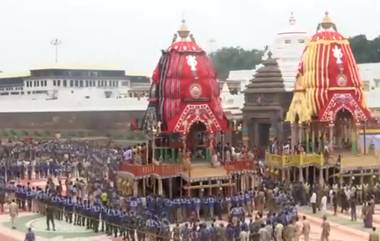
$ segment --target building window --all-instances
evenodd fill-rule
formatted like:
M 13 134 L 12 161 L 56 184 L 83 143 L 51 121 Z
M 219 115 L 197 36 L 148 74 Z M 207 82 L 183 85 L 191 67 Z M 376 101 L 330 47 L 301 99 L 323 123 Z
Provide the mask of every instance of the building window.
M 299 38 L 298 43 L 305 43 L 305 40 L 304 39 L 300 39 Z
M 83 87 L 83 80 L 80 80 L 79 84 L 80 82 L 80 87 Z
M 67 80 L 63 80 L 63 87 L 66 87 L 67 85 Z
M 70 87 L 73 87 L 73 80 L 70 80 Z
M 291 42 L 292 41 L 288 39 L 284 41 L 286 45 L 287 44 L 290 44 Z
M 59 79 L 57 82 L 58 88 L 60 86 L 61 82 Z
M 56 80 L 53 80 L 53 86 L 56 86 Z
M 79 85 L 78 80 L 75 80 L 75 87 L 78 87 Z

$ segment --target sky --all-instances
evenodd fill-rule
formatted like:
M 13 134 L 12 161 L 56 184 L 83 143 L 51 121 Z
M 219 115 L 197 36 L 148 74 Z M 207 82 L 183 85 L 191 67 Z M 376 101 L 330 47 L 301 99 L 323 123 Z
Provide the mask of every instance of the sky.
M 59 45 L 59 64 L 76 65 L 115 66 L 125 69 L 130 73 L 138 73 L 150 75 L 160 56 L 160 51 L 168 47 L 183 17 L 199 44 L 207 51 L 213 50 L 226 46 L 238 46 L 248 49 L 262 49 L 273 42 L 275 35 L 287 26 L 290 13 L 293 12 L 299 26 L 310 34 L 314 33 L 317 26 L 327 10 L 342 34 L 346 37 L 364 33 L 370 39 L 380 35 L 380 0 L 374 0 L 186 0 L 25 0 L 1 0 L 0 27 L 1 31 L 0 44 L 0 69 L 4 71 L 13 71 L 26 70 L 37 66 L 52 65 L 55 60 L 55 52 L 50 40 L 57 38 L 63 42 Z

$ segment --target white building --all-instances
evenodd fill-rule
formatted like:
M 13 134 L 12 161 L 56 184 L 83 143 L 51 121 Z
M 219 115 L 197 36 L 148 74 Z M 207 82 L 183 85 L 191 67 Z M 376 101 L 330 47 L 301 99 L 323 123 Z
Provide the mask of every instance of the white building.
M 277 34 L 274 41 L 271 46 L 269 46 L 266 53 L 262 59 L 266 59 L 266 55 L 270 50 L 272 53 L 272 57 L 276 59 L 279 65 L 284 81 L 285 88 L 288 92 L 293 90 L 299 63 L 308 38 L 308 33 L 298 26 L 292 13 L 289 23 L 286 29 Z M 365 64 L 358 64 L 360 76 L 363 82 L 363 86 L 365 93 L 368 107 L 372 110 L 374 116 L 380 119 L 380 63 L 367 63 Z M 228 103 L 224 104 L 232 108 L 231 103 L 235 103 L 241 109 L 244 103 L 244 96 L 241 92 L 253 77 L 257 69 L 261 67 L 259 64 L 256 69 L 248 70 L 242 70 L 230 71 L 227 81 L 229 87 L 232 93 L 237 93 L 236 95 L 232 95 L 228 98 Z M 236 98 L 236 100 L 232 102 L 232 98 Z M 222 98 L 223 103 L 227 100 Z

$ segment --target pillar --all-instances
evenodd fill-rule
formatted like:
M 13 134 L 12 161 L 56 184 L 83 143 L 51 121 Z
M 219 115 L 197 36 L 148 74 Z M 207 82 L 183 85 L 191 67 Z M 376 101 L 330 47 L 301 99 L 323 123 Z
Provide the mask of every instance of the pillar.
M 232 178 L 230 175 L 229 182 L 229 195 L 232 196 L 233 194 L 233 185 Z
M 323 169 L 324 168 L 320 167 L 319 172 L 319 183 L 322 187 L 324 184 L 323 173 Z
M 290 150 L 293 150 L 295 145 L 296 145 L 296 125 L 295 123 L 291 123 L 291 145 Z
M 333 147 L 334 143 L 333 145 L 334 131 L 334 123 L 329 123 L 329 145 L 330 151 L 333 151 Z
M 348 172 L 350 173 L 349 178 L 350 176 L 349 185 L 351 186 L 352 185 L 354 176 L 352 174 L 354 173 L 352 171 Z
M 310 132 L 309 134 L 310 130 L 310 125 L 308 125 L 305 130 L 306 134 L 306 150 L 305 148 L 306 153 L 309 153 L 310 151 L 310 142 L 309 144 Z
M 287 173 L 287 180 L 285 181 L 290 182 L 291 182 L 291 174 L 290 167 L 288 167 L 287 169 L 286 167 Z
M 158 195 L 163 195 L 163 187 L 162 178 L 159 178 L 158 181 Z
M 315 153 L 315 130 L 314 125 L 311 125 L 311 134 L 312 148 L 312 152 Z
M 183 178 L 181 178 L 180 183 L 180 197 L 184 196 L 183 195 Z
M 209 178 L 208 183 L 209 187 L 208 194 L 210 197 L 212 194 L 212 189 L 211 184 L 212 186 L 212 180 L 210 179 Z
M 245 174 L 241 174 L 240 177 L 241 186 L 240 190 L 242 193 L 245 189 Z
M 299 123 L 298 126 L 298 143 L 301 144 L 302 144 L 303 138 L 303 127 L 302 123 Z
M 146 196 L 146 178 L 144 178 L 142 179 L 143 191 L 143 196 Z
M 316 184 L 316 168 L 317 167 L 313 166 L 313 184 Z
M 303 168 L 301 167 L 297 168 L 299 169 L 299 182 L 304 183 L 303 172 Z
M 360 183 L 360 185 L 363 185 L 364 183 L 364 170 L 361 170 Z
M 139 181 L 135 180 L 133 182 L 133 196 L 136 197 L 138 196 L 138 182 Z
M 315 137 L 317 138 L 318 142 L 318 150 L 316 151 L 320 152 L 321 150 L 321 142 L 319 132 L 321 131 L 319 130 L 320 126 L 318 124 L 317 127 L 315 131 Z
M 305 172 L 306 176 L 305 174 L 306 178 L 305 176 L 305 182 L 308 183 L 309 183 L 309 168 L 311 167 L 307 166 L 306 169 L 306 174 Z
M 357 125 L 353 125 L 352 130 L 352 154 L 357 154 L 357 130 L 360 128 L 358 128 L 360 124 L 358 123 L 355 124 Z
M 329 168 L 328 167 L 324 169 L 325 171 L 324 179 L 327 184 L 329 183 Z
M 169 180 L 169 198 L 172 199 L 173 197 L 173 178 L 169 178 L 168 182 Z
M 281 171 L 281 178 L 282 182 L 285 182 L 286 180 L 286 174 L 284 168 L 281 168 L 280 173 Z

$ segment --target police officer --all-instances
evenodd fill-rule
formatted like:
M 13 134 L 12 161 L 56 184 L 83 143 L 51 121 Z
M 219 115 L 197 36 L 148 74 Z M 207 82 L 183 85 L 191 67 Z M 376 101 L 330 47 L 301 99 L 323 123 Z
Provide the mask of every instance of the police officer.
M 47 230 L 50 231 L 50 222 L 52 225 L 53 231 L 55 231 L 54 214 L 54 207 L 53 207 L 51 202 L 48 202 L 46 205 L 46 216 L 47 226 Z
M 92 217 L 91 215 L 92 221 L 92 227 L 95 233 L 96 233 L 100 230 L 98 230 L 99 224 L 100 215 L 101 211 L 101 207 L 97 204 L 94 204 L 91 209 L 91 211 Z
M 74 204 L 71 197 L 67 197 L 64 203 L 65 217 L 66 222 L 70 223 L 71 224 L 72 222 L 72 218 L 73 214 Z

